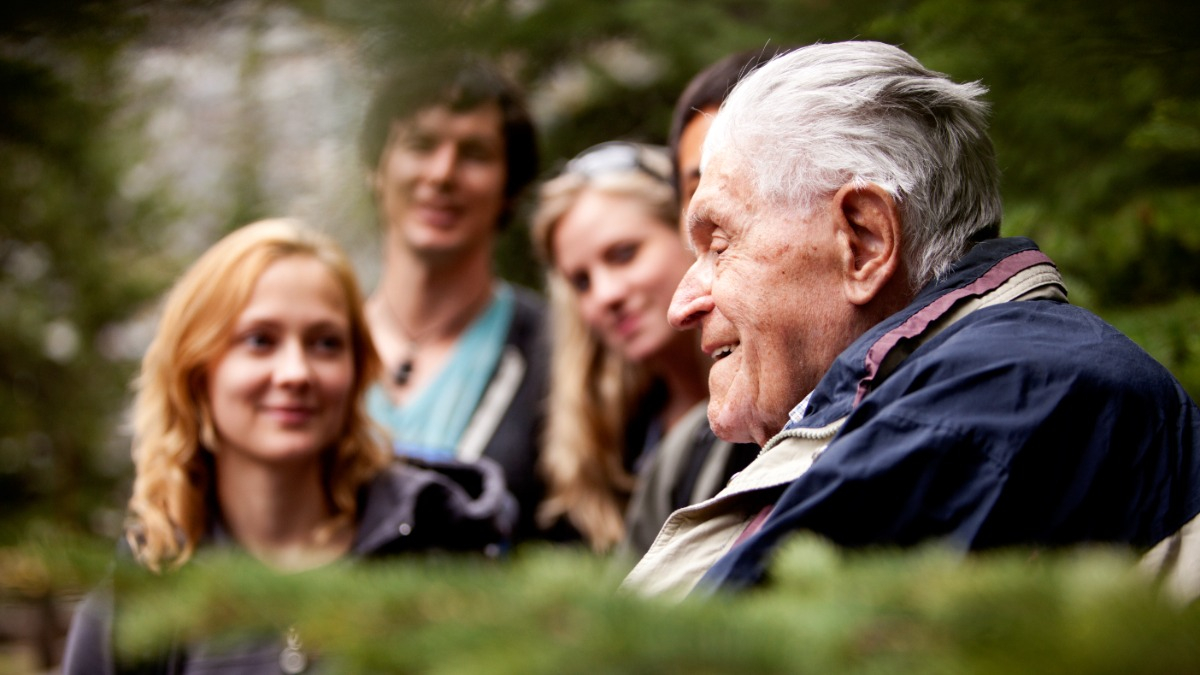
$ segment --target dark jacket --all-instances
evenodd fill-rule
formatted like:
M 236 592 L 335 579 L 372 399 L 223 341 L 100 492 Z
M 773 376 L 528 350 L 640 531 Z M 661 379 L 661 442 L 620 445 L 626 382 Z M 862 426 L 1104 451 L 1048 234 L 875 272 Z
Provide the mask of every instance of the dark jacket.
M 731 476 L 741 470 L 757 456 L 760 447 L 753 444 L 734 444 L 717 438 L 712 431 L 707 418 L 707 399 L 693 407 L 657 445 L 637 475 L 637 481 L 626 512 L 626 532 L 617 552 L 622 558 L 636 562 L 651 546 L 670 514 L 681 508 L 704 501 L 716 494 L 727 484 Z
M 361 515 L 350 555 L 355 558 L 376 559 L 407 553 L 437 550 L 456 551 L 481 551 L 494 555 L 512 532 L 516 514 L 515 502 L 505 489 L 500 469 L 488 459 L 473 464 L 411 460 L 410 464 L 395 464 L 368 484 L 360 497 Z M 286 646 L 282 636 L 267 640 L 253 639 L 236 649 L 213 650 L 201 645 L 175 645 L 162 658 L 128 667 L 115 663 L 112 651 L 113 598 L 110 589 L 104 588 L 91 593 L 76 611 L 68 637 L 62 670 L 63 675 L 104 674 L 131 672 L 171 674 L 216 673 L 223 675 L 257 675 L 282 672 L 280 661 Z M 214 522 L 202 546 L 236 546 L 218 522 Z
M 531 291 L 512 285 L 515 300 L 512 322 L 506 341 L 506 353 L 519 356 L 523 366 L 523 375 L 512 397 L 497 397 L 499 406 L 503 406 L 503 414 L 483 449 L 482 455 L 490 458 L 502 467 L 508 490 L 516 497 L 520 512 L 514 536 L 515 541 L 541 537 L 534 519 L 537 507 L 545 495 L 545 486 L 537 467 L 539 449 L 545 426 L 545 414 L 549 382 L 549 342 L 545 302 Z M 493 382 L 483 396 L 487 400 L 491 392 L 500 390 L 493 375 Z
M 958 308 L 1044 257 L 1028 239 L 1014 238 L 981 242 L 943 279 L 924 288 L 912 304 L 863 335 L 841 354 L 809 399 L 806 416 L 787 427 L 800 433 L 845 419 L 845 423 L 808 469 L 783 490 L 759 530 L 722 557 L 700 582 L 715 587 L 739 587 L 762 579 L 771 552 L 788 534 L 801 530 L 816 532 L 843 546 L 909 546 L 934 539 L 969 551 L 1009 546 L 1057 546 L 1085 542 L 1118 542 L 1146 549 L 1179 529 L 1200 511 L 1200 410 L 1170 373 L 1130 340 L 1090 312 L 1057 300 L 1004 302 L 976 309 L 946 325 Z

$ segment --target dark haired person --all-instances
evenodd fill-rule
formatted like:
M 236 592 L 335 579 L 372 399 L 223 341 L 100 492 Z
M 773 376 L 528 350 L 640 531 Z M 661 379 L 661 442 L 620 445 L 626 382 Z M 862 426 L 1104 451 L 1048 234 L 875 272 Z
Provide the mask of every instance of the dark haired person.
M 677 101 L 673 112 L 668 143 L 673 164 L 675 185 L 681 216 L 681 228 L 689 205 L 699 183 L 701 150 L 714 116 L 735 85 L 744 77 L 766 62 L 791 48 L 767 47 L 731 54 L 709 65 L 690 80 Z M 686 227 L 683 233 L 686 239 Z
M 361 137 L 362 158 L 369 171 L 383 237 L 381 278 L 366 304 L 367 319 L 386 374 L 368 394 L 368 410 L 394 437 L 397 454 L 465 460 L 488 456 L 500 464 L 521 508 L 517 539 L 533 535 L 533 512 L 543 493 L 535 468 L 546 390 L 548 359 L 544 344 L 544 302 L 535 294 L 500 280 L 493 270 L 493 251 L 499 233 L 511 218 L 518 199 L 537 173 L 536 133 L 518 88 L 489 65 L 474 60 L 454 60 L 397 70 L 384 80 L 371 103 Z

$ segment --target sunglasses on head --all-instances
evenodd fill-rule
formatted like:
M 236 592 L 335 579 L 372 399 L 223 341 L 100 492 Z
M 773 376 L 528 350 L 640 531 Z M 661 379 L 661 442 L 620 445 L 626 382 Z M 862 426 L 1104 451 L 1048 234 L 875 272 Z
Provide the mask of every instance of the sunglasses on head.
M 655 168 L 652 155 L 663 150 L 656 147 L 625 141 L 608 141 L 588 148 L 569 161 L 564 168 L 564 173 L 573 173 L 592 179 L 603 175 L 627 171 L 640 171 L 662 182 L 671 184 L 671 176 L 660 168 Z

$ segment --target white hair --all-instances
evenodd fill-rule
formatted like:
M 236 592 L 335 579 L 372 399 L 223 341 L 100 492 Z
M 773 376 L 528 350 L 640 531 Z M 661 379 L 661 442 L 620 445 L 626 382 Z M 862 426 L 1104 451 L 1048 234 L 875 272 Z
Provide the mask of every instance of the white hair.
M 987 104 L 980 99 L 987 89 L 977 82 L 961 84 L 926 68 L 900 48 L 876 42 L 848 42 L 807 46 L 778 56 L 741 81 L 724 103 L 705 141 L 704 162 L 717 153 L 745 172 L 755 193 L 779 206 L 808 212 L 847 183 L 880 185 L 896 200 L 902 219 L 903 253 L 914 289 L 939 276 L 977 240 L 998 235 L 1002 210 L 994 151 L 986 129 Z

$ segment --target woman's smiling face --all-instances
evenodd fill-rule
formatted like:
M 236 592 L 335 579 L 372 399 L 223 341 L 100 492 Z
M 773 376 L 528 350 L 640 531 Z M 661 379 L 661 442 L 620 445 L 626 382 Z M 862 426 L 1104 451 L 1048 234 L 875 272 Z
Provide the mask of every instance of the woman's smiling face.
M 317 458 L 323 450 L 334 444 L 344 431 L 354 384 L 354 363 L 347 298 L 332 271 L 322 262 L 307 255 L 293 255 L 274 262 L 261 274 L 248 301 L 232 327 L 225 352 L 207 369 L 206 393 L 216 433 L 218 457 L 231 453 L 260 462 L 303 461 Z
M 634 363 L 654 357 L 680 336 L 667 322 L 667 311 L 676 288 L 692 260 L 679 238 L 674 223 L 664 222 L 654 215 L 635 197 L 608 193 L 586 188 L 556 225 L 552 241 L 555 269 L 575 291 L 583 319 L 605 344 Z

